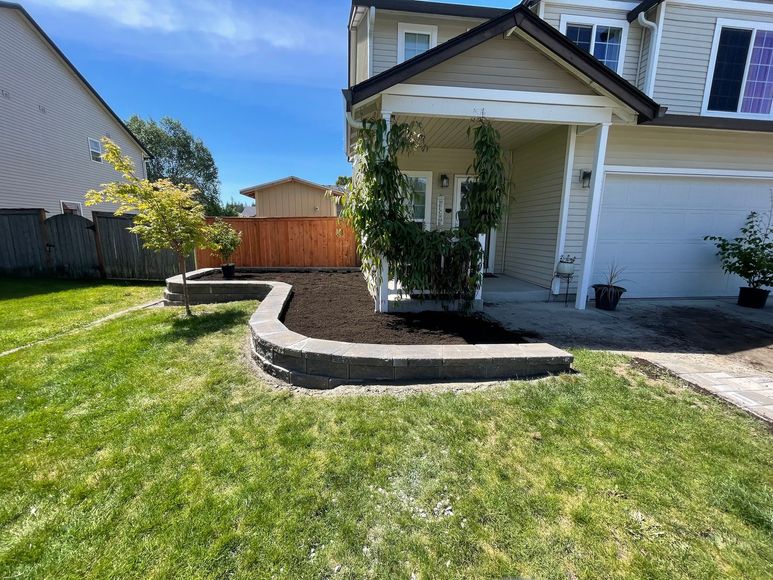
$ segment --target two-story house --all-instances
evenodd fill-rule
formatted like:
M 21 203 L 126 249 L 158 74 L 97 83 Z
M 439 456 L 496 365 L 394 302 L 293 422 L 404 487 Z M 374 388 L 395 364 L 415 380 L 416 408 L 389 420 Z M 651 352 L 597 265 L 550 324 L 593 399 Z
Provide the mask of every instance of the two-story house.
M 91 207 L 84 206 L 84 194 L 91 189 L 98 189 L 101 184 L 121 178 L 102 158 L 101 137 L 108 137 L 118 144 L 124 153 L 133 159 L 139 175 L 145 175 L 144 159 L 150 155 L 139 141 L 21 5 L 0 1 L 0 208 L 44 208 L 48 214 L 75 213 L 90 218 L 92 210 L 110 211 L 115 207 L 107 204 Z
M 629 297 L 734 296 L 741 281 L 722 273 L 713 245 L 702 238 L 709 233 L 735 237 L 749 210 L 769 211 L 773 194 L 773 3 L 761 0 L 527 0 L 510 10 L 406 0 L 354 0 L 349 23 L 349 87 L 345 91 L 348 145 L 354 140 L 359 120 L 379 115 L 391 122 L 421 121 L 429 149 L 406 157 L 400 164 L 414 184 L 415 217 L 428 228 L 446 228 L 455 225 L 473 157 L 466 131 L 473 117 L 484 115 L 497 126 L 511 167 L 513 189 L 501 227 L 487 236 L 487 269 L 558 292 L 554 274 L 560 255 L 577 256 L 576 306 L 584 309 L 590 284 L 601 282 L 611 263 L 624 268 Z

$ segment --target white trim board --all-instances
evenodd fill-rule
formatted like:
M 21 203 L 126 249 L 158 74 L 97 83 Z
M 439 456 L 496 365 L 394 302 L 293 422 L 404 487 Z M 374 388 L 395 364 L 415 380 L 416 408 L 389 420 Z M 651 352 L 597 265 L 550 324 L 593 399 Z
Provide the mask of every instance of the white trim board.
M 669 4 L 676 5 L 746 11 L 769 13 L 773 13 L 773 5 L 745 1 L 743 0 L 669 0 Z M 626 2 L 610 0 L 542 0 L 542 3 L 559 6 L 571 6 L 583 8 L 597 8 L 626 11 L 627 12 L 636 8 L 641 2 Z
M 576 147 L 577 127 L 573 125 L 569 125 L 568 131 L 564 172 L 564 180 L 561 201 L 559 219 L 559 229 L 557 235 L 555 259 L 556 266 L 565 250 L 567 229 L 570 204 L 570 197 L 574 175 L 574 162 Z M 554 277 L 552 282 L 551 289 L 554 295 L 558 295 L 560 292 L 561 279 Z
M 613 109 L 609 108 L 565 105 L 553 105 L 541 103 L 531 103 L 475 100 L 471 99 L 452 99 L 437 97 L 402 96 L 387 94 L 382 97 L 382 109 L 397 114 L 437 117 L 456 117 L 469 119 L 484 115 L 491 120 L 514 121 L 561 124 L 595 125 L 612 122 Z
M 703 177 L 733 178 L 736 179 L 773 179 L 773 171 L 758 171 L 736 170 L 693 168 L 659 167 L 645 167 L 627 166 L 605 165 L 605 172 L 611 174 L 641 175 L 664 176 Z
M 421 85 L 402 83 L 385 90 L 384 94 L 407 96 L 432 97 L 459 99 L 468 99 L 492 101 L 517 102 L 596 107 L 615 107 L 616 103 L 611 98 L 601 95 L 587 95 L 563 93 L 552 93 L 524 91 L 429 85 Z

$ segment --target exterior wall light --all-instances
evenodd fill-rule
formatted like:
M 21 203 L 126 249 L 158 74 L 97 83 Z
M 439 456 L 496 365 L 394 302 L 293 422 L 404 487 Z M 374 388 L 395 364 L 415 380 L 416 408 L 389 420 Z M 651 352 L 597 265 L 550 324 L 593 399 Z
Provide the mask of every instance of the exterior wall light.
M 590 187 L 592 175 L 592 171 L 588 170 L 581 170 L 580 175 L 580 180 L 583 188 L 589 189 Z
M 446 174 L 441 174 L 440 179 L 440 184 L 441 188 L 448 188 L 450 184 L 450 180 L 448 175 Z

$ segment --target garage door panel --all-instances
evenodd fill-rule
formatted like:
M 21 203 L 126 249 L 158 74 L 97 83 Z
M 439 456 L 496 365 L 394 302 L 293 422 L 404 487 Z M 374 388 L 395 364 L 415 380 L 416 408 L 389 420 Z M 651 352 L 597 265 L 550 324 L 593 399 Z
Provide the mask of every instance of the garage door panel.
M 769 210 L 773 180 L 711 178 L 676 176 L 608 175 L 605 184 L 594 269 L 594 282 L 601 281 L 612 262 L 625 269 L 626 286 L 630 297 L 732 296 L 743 282 L 739 279 L 722 273 L 714 244 L 702 240 L 705 235 L 736 236 L 750 210 L 765 212 Z

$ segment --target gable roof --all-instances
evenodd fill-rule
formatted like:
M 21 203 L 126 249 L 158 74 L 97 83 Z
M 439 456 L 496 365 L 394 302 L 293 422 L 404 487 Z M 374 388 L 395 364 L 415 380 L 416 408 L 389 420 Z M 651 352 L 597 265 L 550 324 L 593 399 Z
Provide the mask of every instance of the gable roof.
M 379 10 L 386 10 L 434 15 L 440 15 L 473 18 L 491 19 L 507 13 L 509 9 L 434 2 L 410 0 L 352 0 L 352 9 L 359 7 L 373 7 Z
M 92 86 L 65 55 L 53 41 L 37 23 L 21 4 L 15 3 L 0 0 L 0 9 L 4 8 L 16 10 L 23 16 L 49 46 L 61 59 L 64 63 L 114 119 L 126 133 L 142 150 L 149 157 L 154 157 L 144 145 Z
M 289 176 L 287 177 L 246 188 L 240 190 L 240 194 L 254 198 L 257 193 L 266 189 L 287 183 L 293 182 L 309 186 L 310 187 L 321 190 L 323 192 L 332 191 L 333 195 L 341 195 L 343 192 L 336 186 L 321 185 L 295 176 Z
M 522 4 L 434 48 L 395 66 L 344 91 L 348 110 L 354 105 L 470 49 L 484 42 L 513 29 L 520 30 L 550 52 L 582 73 L 603 89 L 639 114 L 640 122 L 652 120 L 662 115 L 666 110 L 632 84 L 585 51 L 578 47 L 562 34 L 530 11 Z

